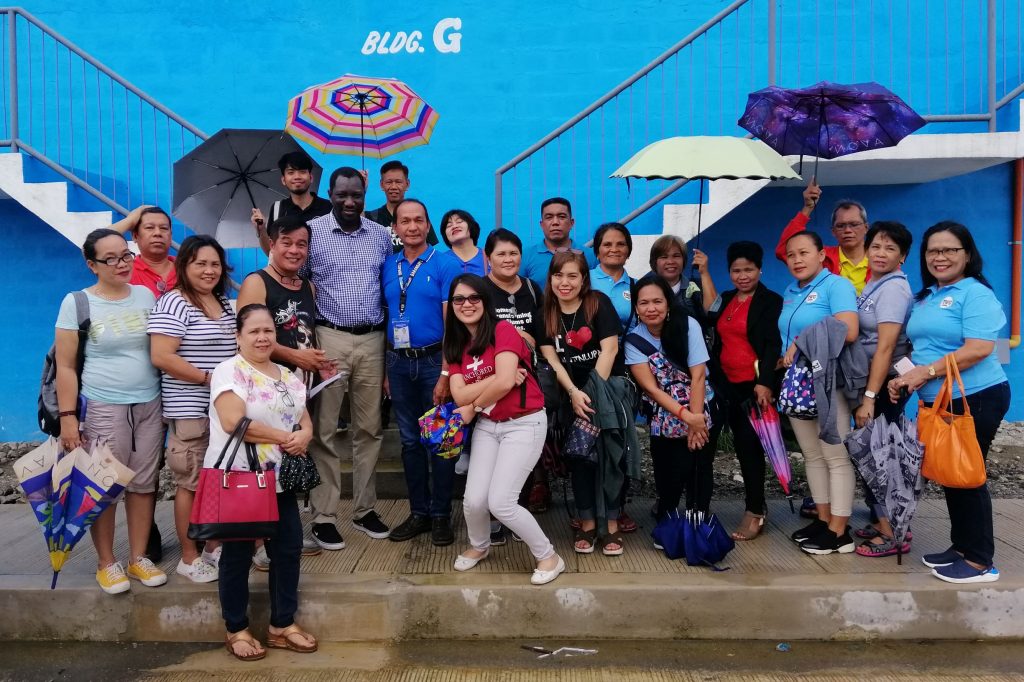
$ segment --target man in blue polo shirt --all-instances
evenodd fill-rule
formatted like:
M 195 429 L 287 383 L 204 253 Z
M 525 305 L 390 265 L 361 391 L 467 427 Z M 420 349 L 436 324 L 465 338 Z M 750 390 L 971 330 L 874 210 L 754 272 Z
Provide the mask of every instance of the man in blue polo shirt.
M 540 224 L 544 237 L 542 241 L 525 249 L 522 260 L 521 273 L 524 277 L 541 283 L 542 288 L 546 287 L 548 270 L 554 253 L 572 249 L 579 250 L 584 254 L 591 269 L 597 266 L 597 261 L 593 252 L 572 240 L 571 233 L 574 224 L 570 201 L 561 197 L 552 197 L 542 202 Z
M 394 229 L 404 248 L 386 260 L 382 269 L 383 291 L 388 310 L 387 333 L 388 346 L 386 364 L 393 413 L 398 424 L 404 470 L 409 494 L 410 516 L 390 532 L 390 539 L 397 542 L 408 540 L 429 530 L 435 546 L 449 545 L 455 540 L 450 519 L 455 460 L 432 457 L 420 440 L 418 419 L 433 406 L 443 401 L 448 393 L 448 377 L 442 374 L 442 344 L 444 325 L 444 310 L 452 280 L 462 273 L 452 260 L 444 257 L 426 242 L 431 226 L 426 207 L 417 199 L 405 199 L 396 206 Z

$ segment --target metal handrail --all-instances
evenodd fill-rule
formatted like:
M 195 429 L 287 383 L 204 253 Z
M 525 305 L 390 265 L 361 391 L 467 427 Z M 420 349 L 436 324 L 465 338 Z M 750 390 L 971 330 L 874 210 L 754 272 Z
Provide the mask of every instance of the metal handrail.
M 12 22 L 17 15 L 21 16 L 99 71 L 113 80 L 130 92 L 138 97 L 196 136 L 208 140 L 208 135 L 116 73 L 94 58 L 75 44 L 30 13 L 19 7 L 0 7 L 0 14 L 10 14 Z M 13 51 L 17 48 L 14 41 L 9 41 L 9 49 Z M 13 24 L 9 24 L 9 30 L 13 30 Z

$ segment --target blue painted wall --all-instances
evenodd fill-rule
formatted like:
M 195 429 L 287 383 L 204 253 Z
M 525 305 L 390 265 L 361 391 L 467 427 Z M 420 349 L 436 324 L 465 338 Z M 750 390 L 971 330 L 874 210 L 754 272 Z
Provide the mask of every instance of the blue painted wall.
M 222 127 L 281 127 L 288 100 L 304 87 L 350 72 L 397 77 L 407 81 L 442 114 L 431 144 L 400 155 L 412 169 L 412 194 L 426 200 L 436 218 L 451 205 L 470 209 L 486 228 L 494 223 L 493 170 L 614 86 L 728 4 L 725 0 L 667 3 L 656 0 L 489 3 L 397 0 L 388 4 L 357 2 L 334 5 L 318 0 L 296 0 L 286 5 L 259 0 L 243 4 L 189 0 L 175 3 L 123 0 L 32 0 L 24 8 L 208 134 Z M 949 81 L 966 86 L 962 103 L 957 87 L 946 94 L 934 77 L 916 77 L 918 65 L 944 66 L 926 58 L 923 43 L 904 50 L 897 30 L 893 49 L 868 27 L 909 21 L 889 14 L 889 3 L 839 3 L 799 3 L 799 13 L 786 13 L 793 2 L 783 0 L 779 31 L 781 37 L 817 35 L 844 48 L 815 55 L 799 47 L 779 51 L 776 67 L 782 85 L 804 85 L 820 78 L 888 81 L 915 105 L 937 112 L 975 106 L 984 66 L 973 51 L 931 44 L 928 54 L 954 54 Z M 71 245 L 10 201 L 0 201 L 0 230 L 5 240 L 2 286 L 12 310 L 12 328 L 0 343 L 0 353 L 25 361 L 8 363 L 8 380 L 0 400 L 0 441 L 33 436 L 38 368 L 51 341 L 53 319 L 63 293 L 90 281 L 81 257 Z M 934 221 L 951 216 L 980 231 L 989 273 L 1004 303 L 1008 303 L 1009 168 L 1003 167 L 921 187 L 826 188 L 826 203 L 843 193 L 863 199 L 874 217 L 901 218 L 918 235 Z M 709 232 L 704 248 L 721 252 L 728 237 L 763 239 L 781 228 L 800 204 L 798 190 L 764 190 Z M 635 114 L 648 120 L 652 140 L 668 125 L 695 126 L 697 132 L 735 134 L 736 105 L 692 97 L 684 76 L 679 115 L 656 97 Z M 705 55 L 724 69 L 724 78 L 763 78 L 763 65 L 752 65 L 752 47 L 720 35 L 722 50 Z M 908 20 L 938 36 L 943 21 L 961 25 L 964 45 L 980 33 L 978 12 L 985 0 L 966 0 L 964 17 L 917 13 Z M 526 206 L 536 206 L 543 193 L 568 192 L 569 179 L 546 178 L 539 167 L 519 178 L 534 194 Z M 603 216 L 598 201 L 581 228 L 615 217 L 616 206 L 648 195 L 635 185 L 631 197 L 611 196 Z M 1000 52 L 1000 94 L 1019 82 L 1020 54 Z M 381 54 L 371 46 L 393 45 L 398 32 L 420 31 L 416 50 Z M 637 232 L 660 232 L 661 210 L 655 208 L 633 225 Z M 528 239 L 536 236 L 536 215 L 520 215 L 514 226 Z M 318 157 L 325 169 L 359 162 L 357 157 Z M 236 278 L 260 263 L 252 254 L 236 261 Z M 780 287 L 785 268 L 772 260 L 767 280 Z M 72 208 L 97 210 L 94 200 L 75 192 Z M 1014 130 L 1018 122 L 1008 108 L 1000 114 L 1000 127 Z M 751 22 L 763 24 L 765 2 L 754 0 Z M 1021 24 L 1014 7 L 1000 34 Z M 1024 395 L 1014 403 L 1013 417 L 1024 418 Z M 1024 365 L 1015 352 L 1012 375 L 1019 379 Z M 384 201 L 372 184 L 368 208 Z M 1003 45 L 1018 46 L 1017 34 L 1010 34 Z M 32 167 L 32 179 L 53 179 Z M 689 187 L 671 200 L 689 201 Z M 582 184 L 573 199 L 586 204 Z M 380 162 L 367 162 L 372 178 Z M 814 224 L 827 232 L 820 216 Z

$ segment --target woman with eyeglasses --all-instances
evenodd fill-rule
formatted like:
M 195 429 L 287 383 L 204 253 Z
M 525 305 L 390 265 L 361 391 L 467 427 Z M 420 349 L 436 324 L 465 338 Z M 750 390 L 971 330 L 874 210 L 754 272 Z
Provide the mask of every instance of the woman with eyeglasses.
M 460 275 L 452 283 L 445 322 L 444 355 L 451 376 L 450 389 L 465 423 L 475 422 L 464 503 L 464 512 L 471 547 L 455 559 L 454 570 L 466 572 L 488 557 L 491 547 L 489 513 L 509 528 L 528 545 L 537 563 L 530 583 L 537 585 L 552 582 L 566 567 L 532 515 L 517 502 L 521 488 L 538 461 L 545 438 L 547 422 L 542 392 L 530 368 L 533 362 L 531 350 L 511 323 L 497 318 L 490 312 L 489 292 L 483 279 L 474 275 Z
M 983 274 L 982 257 L 969 230 L 962 225 L 949 220 L 932 225 L 924 234 L 920 252 L 921 278 L 924 286 L 916 295 L 906 330 L 912 345 L 913 369 L 887 383 L 891 399 L 897 399 L 901 391 L 918 392 L 919 398 L 929 404 L 935 401 L 946 374 L 945 357 L 952 354 L 961 375 L 964 391 L 954 381 L 951 411 L 961 415 L 968 406 L 974 419 L 974 431 L 982 453 L 986 457 L 993 438 L 1010 404 L 1010 387 L 997 355 L 995 342 L 1007 321 L 1003 308 Z M 1000 575 L 994 564 L 994 538 L 992 503 L 987 484 L 973 489 L 944 488 L 950 523 L 951 546 L 943 552 L 923 555 L 922 560 L 936 578 L 952 583 L 979 583 L 997 581 Z
M 312 422 L 306 406 L 305 382 L 294 372 L 272 361 L 276 340 L 275 322 L 268 308 L 261 304 L 249 304 L 239 310 L 236 323 L 238 354 L 218 365 L 213 372 L 210 383 L 210 438 L 203 465 L 213 469 L 225 448 L 231 449 L 231 435 L 243 417 L 251 420 L 242 437 L 263 470 L 277 469 L 285 453 L 305 457 L 312 437 Z M 269 572 L 270 612 L 267 646 L 309 654 L 317 650 L 317 639 L 295 624 L 298 599 L 299 566 L 302 547 L 302 527 L 295 493 L 282 491 L 277 480 L 277 504 L 280 519 L 276 536 L 264 542 L 270 561 Z M 253 540 L 224 541 L 219 566 L 219 595 L 227 632 L 225 642 L 226 649 L 239 660 L 250 661 L 263 658 L 267 652 L 248 630 L 249 570 L 254 548 Z M 241 450 L 231 470 L 250 470 Z
M 625 366 L 618 352 L 621 329 L 617 313 L 606 295 L 592 289 L 586 260 L 582 253 L 554 253 L 547 278 L 540 345 L 541 353 L 550 365 L 563 392 L 559 409 L 561 422 L 569 426 L 575 418 L 591 421 L 596 413 L 595 396 L 583 390 L 593 383 L 592 372 L 604 383 L 618 377 L 625 382 Z M 607 473 L 612 466 L 619 467 L 626 454 L 618 453 L 623 456 L 611 466 L 576 460 L 570 463 L 573 493 L 581 526 L 575 530 L 574 550 L 578 553 L 593 553 L 598 543 L 597 517 L 602 515 L 607 521 L 607 534 L 601 537 L 602 553 L 609 556 L 622 555 L 624 544 L 618 525 L 621 476 L 612 493 L 609 481 L 600 481 L 598 468 Z
M 209 442 L 209 421 L 208 416 L 211 372 L 222 362 L 234 356 L 237 349 L 235 334 L 235 315 L 226 296 L 229 270 L 223 248 L 213 237 L 194 234 L 183 241 L 176 257 L 177 282 L 174 289 L 159 298 L 148 323 L 152 362 L 162 373 L 163 415 L 169 430 L 166 457 L 177 487 L 174 502 L 175 525 L 182 552 L 175 571 L 194 582 L 211 582 L 217 580 L 218 542 L 207 542 L 201 556 L 196 543 L 187 537 L 188 523 L 202 462 Z
M 463 273 L 474 274 L 481 276 L 487 275 L 487 263 L 484 252 L 477 245 L 481 230 L 478 223 L 469 212 L 461 209 L 452 209 L 444 214 L 441 221 L 442 229 L 442 238 L 450 250 L 443 256 L 454 260 Z
M 87 300 L 89 325 L 84 345 L 84 359 L 79 382 L 78 365 L 80 336 L 75 292 L 67 295 L 60 306 L 55 333 L 56 386 L 60 423 L 60 444 L 66 453 L 82 446 L 108 445 L 113 456 L 136 473 L 124 494 L 128 531 L 129 559 L 127 573 L 114 555 L 116 504 L 111 504 L 89 528 L 98 557 L 96 580 L 106 594 L 118 594 L 130 590 L 129 577 L 151 587 L 165 584 L 168 577 L 145 556 L 153 515 L 153 503 L 158 484 L 159 462 L 164 434 L 161 411 L 159 374 L 151 363 L 146 323 L 156 299 L 146 287 L 130 284 L 134 258 L 122 234 L 110 229 L 96 229 L 88 235 L 82 247 L 87 266 L 96 276 L 96 283 L 82 292 Z M 80 396 L 86 404 L 84 418 L 80 423 Z

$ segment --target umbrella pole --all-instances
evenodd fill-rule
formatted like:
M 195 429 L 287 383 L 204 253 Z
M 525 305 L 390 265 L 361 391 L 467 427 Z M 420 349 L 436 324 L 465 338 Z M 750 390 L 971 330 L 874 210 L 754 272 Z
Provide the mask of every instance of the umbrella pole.
M 701 225 L 703 198 L 704 180 L 702 177 L 699 182 L 698 220 L 697 223 L 696 248 L 700 250 Z M 695 265 L 691 265 L 691 281 L 700 279 L 699 269 Z
M 55 589 L 58 578 L 59 573 L 58 571 L 54 571 L 53 573 L 50 590 L 54 590 Z

